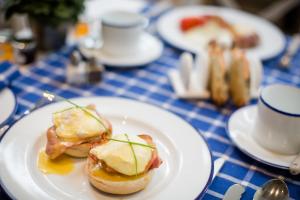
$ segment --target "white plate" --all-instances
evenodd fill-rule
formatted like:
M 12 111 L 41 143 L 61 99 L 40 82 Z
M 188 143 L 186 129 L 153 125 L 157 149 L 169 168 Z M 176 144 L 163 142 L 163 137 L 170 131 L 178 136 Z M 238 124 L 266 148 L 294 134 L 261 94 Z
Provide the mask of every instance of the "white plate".
M 60 199 L 69 200 L 79 199 L 83 200 L 88 199 L 153 199 L 195 199 L 198 195 L 202 196 L 211 181 L 213 170 L 211 154 L 205 141 L 193 127 L 177 116 L 154 106 L 126 99 L 116 98 L 95 97 L 93 98 L 83 98 L 73 99 L 73 101 L 81 105 L 86 105 L 92 103 L 96 105 L 98 110 L 112 122 L 113 128 L 113 133 L 125 133 L 136 134 L 145 133 L 151 135 L 154 139 L 157 145 L 159 153 L 164 163 L 156 170 L 153 178 L 147 188 L 142 191 L 132 195 L 124 196 L 115 196 L 102 193 L 93 188 L 89 183 L 83 169 L 85 162 L 84 158 L 76 162 L 76 169 L 69 175 L 64 176 L 52 175 L 44 175 L 37 167 L 37 156 L 39 151 L 45 147 L 46 139 L 45 132 L 51 124 L 51 114 L 56 111 L 69 106 L 66 102 L 61 102 L 49 105 L 39 109 L 26 116 L 13 125 L 8 131 L 1 143 L 0 152 L 0 173 L 2 181 L 2 185 L 11 196 L 17 199 L 29 199 L 33 200 L 48 199 Z
M 16 112 L 17 104 L 16 98 L 13 92 L 8 88 L 4 88 L 4 89 L 0 91 L 0 127 L 9 121 L 11 118 L 15 113 Z
M 277 168 L 288 169 L 291 163 L 297 155 L 283 155 L 275 153 L 266 149 L 262 147 L 256 142 L 252 136 L 252 132 L 257 110 L 256 104 L 251 106 L 247 106 L 240 109 L 233 113 L 229 119 L 227 126 L 227 131 L 228 135 L 238 148 L 246 154 L 251 157 L 258 161 Z
M 192 43 L 187 40 L 180 29 L 180 20 L 184 17 L 189 16 L 210 14 L 214 14 L 223 17 L 227 21 L 234 24 L 249 25 L 255 29 L 260 38 L 260 44 L 256 47 L 248 50 L 249 54 L 254 54 L 261 59 L 266 59 L 271 58 L 275 56 L 281 52 L 284 48 L 285 44 L 285 39 L 283 33 L 279 29 L 269 22 L 263 19 L 253 15 L 240 11 L 228 8 L 221 7 L 205 6 L 187 6 L 185 7 L 177 8 L 167 13 L 160 18 L 158 22 L 157 27 L 158 31 L 162 38 L 172 45 L 180 49 L 193 52 L 198 52 L 200 47 L 195 45 L 195 43 Z
M 141 39 L 140 44 L 140 51 L 135 54 L 127 56 L 115 56 L 107 54 L 103 51 L 98 52 L 96 55 L 103 64 L 108 65 L 112 67 L 116 67 L 120 68 L 124 67 L 128 68 L 133 67 L 142 66 L 154 61 L 160 57 L 162 53 L 163 47 L 162 42 L 155 37 L 147 33 L 144 33 Z

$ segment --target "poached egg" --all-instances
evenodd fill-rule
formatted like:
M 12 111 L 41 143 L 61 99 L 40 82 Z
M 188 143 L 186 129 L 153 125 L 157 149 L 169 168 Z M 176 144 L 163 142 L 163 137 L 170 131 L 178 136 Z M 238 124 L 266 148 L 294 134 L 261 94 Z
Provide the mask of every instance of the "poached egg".
M 87 108 L 85 108 L 88 112 L 94 116 L 94 117 L 93 117 L 81 109 L 79 108 L 71 108 L 64 111 L 58 112 L 53 114 L 53 123 L 56 129 L 56 133 L 59 138 L 66 140 L 77 140 L 95 137 L 100 135 L 99 134 L 105 131 L 105 127 L 94 118 L 95 117 L 103 122 L 104 123 L 94 110 Z
M 143 173 L 152 157 L 152 149 L 150 148 L 138 145 L 132 145 L 136 157 L 137 163 L 137 172 L 136 169 L 136 164 L 133 152 L 129 144 L 125 142 L 121 142 L 111 140 L 104 144 L 91 149 L 90 153 L 97 157 L 100 160 L 104 161 L 106 165 L 112 168 L 118 172 L 125 175 L 132 176 L 138 174 Z M 146 145 L 150 145 L 146 141 L 139 137 L 134 135 L 128 135 L 129 141 L 138 143 Z M 112 139 L 127 141 L 128 140 L 125 134 L 119 134 L 114 136 L 113 134 Z

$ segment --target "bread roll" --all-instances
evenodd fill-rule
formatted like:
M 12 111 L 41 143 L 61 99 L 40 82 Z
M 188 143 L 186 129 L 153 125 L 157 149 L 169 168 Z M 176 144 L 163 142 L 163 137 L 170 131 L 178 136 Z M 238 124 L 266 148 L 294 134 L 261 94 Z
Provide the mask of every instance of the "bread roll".
M 100 170 L 95 168 L 99 167 L 97 163 L 95 163 L 91 157 L 88 157 L 86 167 L 86 171 L 88 175 L 89 180 L 92 185 L 101 191 L 112 194 L 129 194 L 137 192 L 143 189 L 147 186 L 150 181 L 152 177 L 152 170 L 148 171 L 141 175 L 128 177 L 120 174 L 119 176 L 124 177 L 120 179 L 122 180 L 114 180 L 113 175 L 110 175 L 110 173 L 104 172 L 106 176 L 98 176 L 93 173 L 94 170 Z
M 211 43 L 209 49 L 209 85 L 209 90 L 211 94 L 212 101 L 219 106 L 225 104 L 228 99 L 228 87 L 226 81 L 226 71 L 225 62 L 224 58 L 223 51 L 217 44 L 213 43 Z
M 229 69 L 229 82 L 230 92 L 234 105 L 238 106 L 239 107 L 243 106 L 247 104 L 250 98 L 250 73 L 249 64 L 247 59 L 243 51 L 239 49 L 236 48 L 232 50 L 231 55 L 231 63 Z

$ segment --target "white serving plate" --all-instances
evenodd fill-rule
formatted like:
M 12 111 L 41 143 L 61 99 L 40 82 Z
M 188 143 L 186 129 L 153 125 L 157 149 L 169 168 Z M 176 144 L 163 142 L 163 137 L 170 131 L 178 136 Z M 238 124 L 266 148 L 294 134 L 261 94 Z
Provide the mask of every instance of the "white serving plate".
M 41 108 L 24 117 L 13 125 L 7 132 L 1 143 L 0 150 L 0 173 L 2 186 L 12 198 L 37 200 L 44 199 L 62 199 L 66 200 L 81 199 L 147 199 L 194 199 L 199 196 L 203 195 L 211 181 L 213 172 L 213 167 L 211 154 L 205 141 L 193 127 L 180 118 L 171 113 L 154 106 L 127 99 L 103 97 L 90 97 L 73 99 L 74 102 L 81 105 L 95 104 L 99 112 L 111 121 L 113 128 L 113 134 L 119 133 L 138 134 L 144 133 L 152 136 L 156 144 L 163 163 L 155 172 L 154 176 L 147 188 L 140 192 L 131 195 L 121 196 L 105 194 L 97 190 L 90 185 L 84 171 L 85 159 L 78 159 L 75 165 L 75 169 L 71 174 L 63 176 L 57 175 L 47 175 L 42 173 L 37 167 L 37 157 L 40 150 L 45 148 L 46 138 L 45 132 L 51 125 L 51 116 L 53 112 L 60 110 L 70 105 L 65 102 L 59 102 Z
M 284 49 L 285 45 L 285 39 L 283 33 L 275 26 L 266 20 L 251 14 L 241 11 L 229 8 L 210 6 L 186 6 L 184 7 L 176 8 L 167 13 L 161 17 L 157 23 L 157 28 L 158 32 L 162 37 L 166 41 L 177 48 L 195 53 L 202 47 L 200 47 L 194 43 L 186 39 L 186 38 L 180 29 L 180 20 L 185 17 L 190 16 L 204 15 L 208 14 L 217 15 L 223 17 L 227 21 L 234 24 L 239 24 L 249 26 L 255 29 L 260 38 L 260 43 L 257 47 L 253 48 L 247 50 L 248 53 L 255 55 L 262 60 L 271 58 L 277 55 Z

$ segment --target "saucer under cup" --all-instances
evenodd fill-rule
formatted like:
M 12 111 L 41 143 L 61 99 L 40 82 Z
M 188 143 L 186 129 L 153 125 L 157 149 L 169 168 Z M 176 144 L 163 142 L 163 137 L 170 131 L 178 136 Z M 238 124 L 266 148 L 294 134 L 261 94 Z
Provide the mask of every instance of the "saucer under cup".
M 284 169 L 289 169 L 290 163 L 296 158 L 297 154 L 293 155 L 279 154 L 275 152 L 263 147 L 255 140 L 253 136 L 254 124 L 256 119 L 257 113 L 257 109 L 258 109 L 257 105 L 253 105 L 249 106 L 246 106 L 235 111 L 230 117 L 228 121 L 227 128 L 227 133 L 230 138 L 235 145 L 243 152 L 247 155 L 256 160 L 265 164 L 269 165 L 273 167 Z

